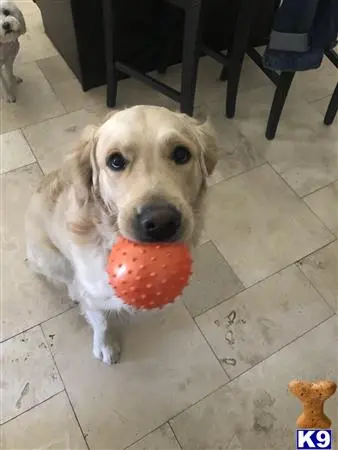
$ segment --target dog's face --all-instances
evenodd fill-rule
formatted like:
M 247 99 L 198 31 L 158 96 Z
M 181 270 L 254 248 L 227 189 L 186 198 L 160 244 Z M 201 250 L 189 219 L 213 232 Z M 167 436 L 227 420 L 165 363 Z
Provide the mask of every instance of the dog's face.
M 0 43 L 5 44 L 13 41 L 26 32 L 26 27 L 23 15 L 16 5 L 13 2 L 5 0 L 0 0 Z
M 114 113 L 103 125 L 94 131 L 86 150 L 90 152 L 92 187 L 111 215 L 116 215 L 118 228 L 122 235 L 133 240 L 145 242 L 166 242 L 178 240 L 189 241 L 194 233 L 195 219 L 201 198 L 205 190 L 205 180 L 207 175 L 211 173 L 216 163 L 216 143 L 208 124 L 199 122 L 183 114 L 175 113 L 164 108 L 147 106 L 138 106 Z

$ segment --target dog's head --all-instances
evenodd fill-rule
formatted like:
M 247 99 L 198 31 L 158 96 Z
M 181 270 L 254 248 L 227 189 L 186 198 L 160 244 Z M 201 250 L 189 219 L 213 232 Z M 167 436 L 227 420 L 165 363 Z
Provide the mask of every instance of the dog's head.
M 24 18 L 22 13 L 19 9 L 13 2 L 5 0 L 0 0 L 0 43 L 3 44 L 11 42 L 17 39 L 18 37 L 26 32 L 26 27 Z
M 77 169 L 71 178 L 79 204 L 86 205 L 90 199 L 99 200 L 108 214 L 116 217 L 116 222 L 120 233 L 130 239 L 143 242 L 190 241 L 194 234 L 200 202 L 205 190 L 207 176 L 213 171 L 217 158 L 217 150 L 214 136 L 208 122 L 200 122 L 183 114 L 174 112 L 161 107 L 147 106 L 138 106 L 113 113 L 100 127 L 89 130 L 71 159 Z

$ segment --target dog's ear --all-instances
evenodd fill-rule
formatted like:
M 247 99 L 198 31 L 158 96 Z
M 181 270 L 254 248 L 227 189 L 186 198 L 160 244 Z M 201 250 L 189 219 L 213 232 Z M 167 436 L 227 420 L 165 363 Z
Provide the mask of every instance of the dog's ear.
M 207 176 L 211 175 L 217 163 L 218 159 L 218 147 L 214 130 L 209 121 L 210 120 L 203 120 L 199 122 L 196 119 L 196 133 L 198 142 L 201 149 L 201 165 L 203 173 Z
M 96 145 L 96 139 L 95 135 L 97 128 L 94 126 L 89 126 L 85 128 L 78 144 L 70 154 L 66 160 L 65 169 L 67 182 L 73 186 L 75 191 L 75 196 L 77 203 L 81 206 L 85 205 L 88 201 L 96 175 L 96 171 L 92 163 L 94 157 L 94 153 Z
M 16 12 L 17 18 L 20 24 L 20 35 L 21 35 L 25 34 L 27 30 L 26 29 L 26 25 L 25 20 L 23 14 L 19 8 L 17 6 L 16 8 Z
M 216 135 L 214 130 L 209 120 L 205 118 L 193 118 L 184 114 L 180 114 L 188 125 L 192 133 L 199 148 L 200 152 L 200 160 L 201 168 L 203 173 L 205 177 L 211 175 L 217 163 L 218 159 L 218 147 L 216 139 Z

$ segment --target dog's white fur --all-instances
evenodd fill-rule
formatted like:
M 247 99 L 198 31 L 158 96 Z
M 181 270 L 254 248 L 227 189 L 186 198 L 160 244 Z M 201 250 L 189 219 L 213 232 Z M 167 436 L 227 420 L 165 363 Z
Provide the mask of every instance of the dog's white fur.
M 13 2 L 6 0 L 0 0 L 0 79 L 4 93 L 8 102 L 16 102 L 16 87 L 18 83 L 22 82 L 22 79 L 14 75 L 13 66 L 20 47 L 18 38 L 26 32 L 26 24 L 22 13 L 18 7 Z
M 54 281 L 67 284 L 70 298 L 80 302 L 84 314 L 93 329 L 93 355 L 107 363 L 117 362 L 120 350 L 116 342 L 112 347 L 107 340 L 107 316 L 110 311 L 118 312 L 127 308 L 114 294 L 108 282 L 106 271 L 107 257 L 118 233 L 130 239 L 136 240 L 131 224 L 139 209 L 153 199 L 161 199 L 174 205 L 182 213 L 182 231 L 179 239 L 192 246 L 197 240 L 202 226 L 202 206 L 206 185 L 206 178 L 212 171 L 217 161 L 217 151 L 215 139 L 208 123 L 200 122 L 185 115 L 159 107 L 147 106 L 138 106 L 113 113 L 99 128 L 91 127 L 86 130 L 80 143 L 60 169 L 46 176 L 37 192 L 33 197 L 26 216 L 27 248 L 29 261 L 34 270 Z M 122 172 L 114 172 L 107 165 L 107 156 L 116 151 L 121 152 L 129 161 L 127 168 Z M 169 158 L 173 150 L 178 145 L 187 147 L 193 156 L 186 165 L 177 165 Z

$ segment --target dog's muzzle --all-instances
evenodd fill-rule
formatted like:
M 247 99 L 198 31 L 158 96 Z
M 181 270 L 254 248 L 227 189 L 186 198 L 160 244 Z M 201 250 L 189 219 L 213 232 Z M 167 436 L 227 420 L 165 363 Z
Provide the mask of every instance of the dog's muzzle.
M 3 22 L 2 28 L 5 32 L 5 34 L 7 34 L 11 32 L 12 32 L 12 28 L 10 23 L 9 22 L 5 22 L 4 24 Z
M 182 215 L 172 204 L 164 202 L 158 202 L 144 205 L 139 212 L 135 215 L 133 226 L 134 234 L 136 239 L 142 242 L 168 242 L 177 240 L 180 236 L 182 220 Z

